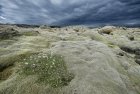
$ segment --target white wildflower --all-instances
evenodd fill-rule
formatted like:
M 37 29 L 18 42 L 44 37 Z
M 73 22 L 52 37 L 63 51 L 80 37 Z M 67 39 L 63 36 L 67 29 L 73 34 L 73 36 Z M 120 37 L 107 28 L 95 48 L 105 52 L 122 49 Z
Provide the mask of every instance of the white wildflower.
M 25 61 L 25 65 L 28 65 L 27 61 L 26 63 Z
M 55 62 L 55 59 L 53 59 L 53 62 Z
M 56 63 L 52 62 L 53 65 L 56 65 L 54 64 Z
M 34 57 L 30 56 L 31 59 Z
M 40 54 L 38 57 L 39 58 L 41 58 Z
M 46 58 L 46 56 L 41 56 L 44 58 Z

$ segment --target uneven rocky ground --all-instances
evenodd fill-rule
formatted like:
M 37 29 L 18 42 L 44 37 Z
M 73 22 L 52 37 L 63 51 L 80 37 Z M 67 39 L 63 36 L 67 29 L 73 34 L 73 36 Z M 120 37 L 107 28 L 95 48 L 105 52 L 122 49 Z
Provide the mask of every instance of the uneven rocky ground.
M 0 94 L 140 94 L 140 28 L 129 28 L 121 27 L 107 26 L 100 28 L 90 28 L 78 26 L 68 27 L 59 28 L 43 26 L 37 27 L 21 27 L 14 25 L 0 25 Z M 45 62 L 40 60 L 42 63 L 36 63 L 40 65 L 40 67 L 36 66 L 34 71 L 29 65 L 30 61 L 34 66 L 35 64 L 32 60 L 24 62 L 25 59 L 32 56 L 37 53 L 45 55 L 49 54 L 62 56 L 66 65 L 59 66 L 55 68 L 51 68 L 54 70 L 46 70 L 44 66 L 44 62 L 48 66 L 47 63 L 53 62 L 48 58 L 49 62 L 46 60 Z M 43 75 L 45 77 L 44 81 L 56 81 L 60 81 L 61 85 L 57 82 L 54 84 L 59 86 L 53 88 L 52 83 L 43 84 L 45 83 L 38 83 L 38 78 Z M 21 73 L 24 68 L 20 67 L 20 63 L 25 63 L 28 67 L 29 71 L 25 70 L 25 73 L 30 72 L 29 76 Z M 58 59 L 54 58 L 54 63 L 58 63 L 60 58 L 55 57 Z M 46 74 L 48 71 L 52 73 L 57 73 L 52 76 Z M 68 76 L 67 73 L 72 73 L 72 77 Z M 54 78 L 55 76 L 55 80 L 49 80 Z M 66 75 L 61 75 L 62 72 Z M 39 73 L 43 73 L 40 76 Z M 57 79 L 58 76 L 61 79 Z M 35 70 L 38 68 L 40 70 Z M 36 60 L 36 58 L 32 58 Z M 68 77 L 61 77 L 66 76 Z M 46 78 L 49 77 L 50 79 Z

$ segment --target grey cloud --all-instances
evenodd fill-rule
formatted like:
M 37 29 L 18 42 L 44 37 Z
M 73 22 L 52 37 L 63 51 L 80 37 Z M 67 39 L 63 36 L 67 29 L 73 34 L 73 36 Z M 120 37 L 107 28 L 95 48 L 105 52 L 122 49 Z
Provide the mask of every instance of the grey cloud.
M 140 24 L 140 2 L 139 0 L 127 1 L 129 0 L 1 0 L 0 15 L 6 18 L 3 22 L 16 23 L 36 24 L 43 24 L 58 25 L 62 25 L 87 24 Z
M 1 9 L 2 11 L 2 6 L 0 4 L 0 17 L 2 13 Z

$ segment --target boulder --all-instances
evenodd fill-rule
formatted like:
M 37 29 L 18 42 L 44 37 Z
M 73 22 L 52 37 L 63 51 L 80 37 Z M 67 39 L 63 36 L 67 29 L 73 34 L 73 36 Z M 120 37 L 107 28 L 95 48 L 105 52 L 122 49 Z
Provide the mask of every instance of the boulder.
M 99 29 L 99 33 L 102 34 L 102 33 L 109 34 L 115 30 L 117 28 L 113 26 L 104 26 L 103 28 Z

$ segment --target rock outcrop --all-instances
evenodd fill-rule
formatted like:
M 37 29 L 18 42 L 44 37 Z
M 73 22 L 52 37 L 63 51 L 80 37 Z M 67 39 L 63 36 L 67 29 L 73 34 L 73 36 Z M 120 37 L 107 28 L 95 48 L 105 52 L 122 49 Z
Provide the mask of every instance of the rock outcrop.
M 109 34 L 114 31 L 115 31 L 116 27 L 112 26 L 104 26 L 103 28 L 99 29 L 99 33 L 102 33 Z

